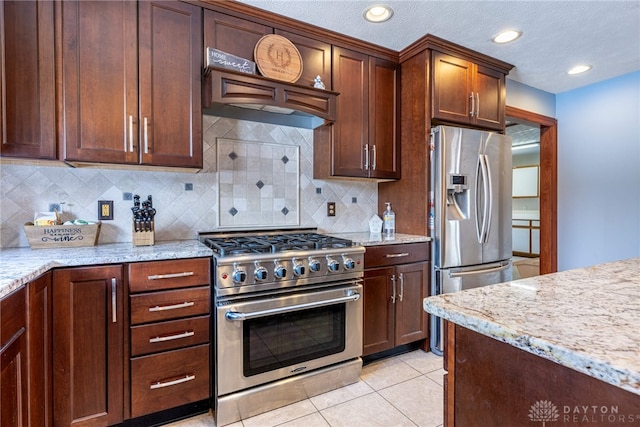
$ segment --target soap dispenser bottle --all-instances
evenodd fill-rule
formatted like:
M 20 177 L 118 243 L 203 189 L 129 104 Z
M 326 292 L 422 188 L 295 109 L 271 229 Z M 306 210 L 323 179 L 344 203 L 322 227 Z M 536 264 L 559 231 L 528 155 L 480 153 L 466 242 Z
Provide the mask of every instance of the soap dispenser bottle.
M 383 214 L 383 230 L 384 234 L 388 237 L 393 237 L 395 233 L 395 213 L 392 211 L 390 202 L 386 202 L 386 209 Z

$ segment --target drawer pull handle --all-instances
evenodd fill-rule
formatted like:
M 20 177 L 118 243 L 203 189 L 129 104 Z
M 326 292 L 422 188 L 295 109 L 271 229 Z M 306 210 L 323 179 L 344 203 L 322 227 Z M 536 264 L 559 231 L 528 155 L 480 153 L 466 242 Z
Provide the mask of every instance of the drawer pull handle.
M 387 254 L 386 257 L 389 258 L 393 258 L 409 256 L 409 253 L 397 253 L 395 254 Z
M 158 336 L 154 338 L 150 338 L 149 341 L 151 343 L 155 343 L 162 342 L 179 339 L 190 337 L 195 335 L 195 332 L 191 331 L 185 331 L 185 332 L 178 334 L 166 336 L 161 336 L 163 337 Z
M 151 307 L 149 308 L 149 312 L 154 312 L 170 310 L 184 308 L 189 307 L 195 305 L 195 302 L 185 302 L 183 303 L 178 304 L 163 306 L 159 306 Z
M 183 272 L 181 273 L 174 273 L 168 274 L 152 275 L 148 276 L 148 280 L 154 280 L 167 279 L 184 277 L 193 276 L 195 272 Z
M 171 381 L 163 382 L 159 382 L 150 385 L 150 390 L 162 388 L 175 385 L 193 380 L 195 379 L 195 375 L 186 375 L 185 377 Z

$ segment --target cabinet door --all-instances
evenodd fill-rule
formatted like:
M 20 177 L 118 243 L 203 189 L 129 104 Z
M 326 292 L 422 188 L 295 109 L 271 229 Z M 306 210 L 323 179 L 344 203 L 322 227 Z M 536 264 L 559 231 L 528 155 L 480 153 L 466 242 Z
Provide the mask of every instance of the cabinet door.
M 276 29 L 275 33 L 280 35 L 291 41 L 296 47 L 300 53 L 303 65 L 302 75 L 295 84 L 307 87 L 313 87 L 315 78 L 319 76 L 325 85 L 325 89 L 332 90 L 331 67 L 331 46 L 330 44 L 319 41 L 300 35 Z
M 471 106 L 471 101 L 470 96 L 473 90 L 473 63 L 459 58 L 434 51 L 432 55 L 432 118 L 439 120 L 464 124 L 470 122 Z
M 474 84 L 476 96 L 476 104 L 475 123 L 484 128 L 500 130 L 504 129 L 505 117 L 505 99 L 506 95 L 505 82 L 505 77 L 503 73 L 477 64 Z
M 27 361 L 27 340 L 25 330 L 25 315 L 26 311 L 25 304 L 25 289 L 21 288 L 0 300 L 0 320 L 1 324 L 0 333 L 0 423 L 1 427 L 24 427 L 28 426 Z
M 370 58 L 369 63 L 369 153 L 370 177 L 388 179 L 400 179 L 400 163 L 397 120 L 397 99 L 399 87 L 399 68 L 397 64 L 376 58 Z
M 253 61 L 254 59 L 254 49 L 256 44 L 264 35 L 273 33 L 273 28 L 246 20 L 234 17 L 217 12 L 206 10 L 204 12 L 204 48 L 211 47 L 236 56 Z
M 0 45 L 2 68 L 0 91 L 0 132 L 2 139 L 0 154 L 4 156 L 50 159 L 56 159 L 54 48 L 54 22 L 53 1 L 3 1 L 0 7 L 0 35 L 3 41 Z
M 363 312 L 363 355 L 371 354 L 386 350 L 394 347 L 394 309 L 395 305 L 392 299 L 393 291 L 391 282 L 394 270 L 393 266 L 384 268 L 370 269 L 364 271 Z
M 51 409 L 52 399 L 52 296 L 51 273 L 47 273 L 28 284 L 27 319 L 28 355 L 29 425 L 46 427 L 52 425 L 52 413 Z
M 423 307 L 423 300 L 428 294 L 428 262 L 419 262 L 419 263 L 400 265 L 396 267 L 396 274 L 399 291 L 398 292 L 396 308 L 395 341 L 396 346 L 405 344 L 427 338 L 428 336 L 428 316 Z
M 123 420 L 124 358 L 124 334 L 125 326 L 123 304 L 123 280 L 122 265 L 112 266 L 78 268 L 55 270 L 53 278 L 53 372 L 54 393 L 53 412 L 55 425 L 105 426 L 119 423 Z
M 139 17 L 139 66 L 140 114 L 139 118 L 140 132 L 140 152 L 142 164 L 153 165 L 202 168 L 202 130 L 201 71 L 203 66 L 202 57 L 202 8 L 177 1 L 140 1 L 138 9 Z
M 333 128 L 333 136 L 331 153 L 332 171 L 332 176 L 357 177 L 368 177 L 368 171 L 365 167 L 365 160 L 368 155 L 365 151 L 368 143 L 368 106 L 369 100 L 368 83 L 369 59 L 367 55 L 334 46 L 333 51 L 333 80 L 334 90 L 340 93 L 337 99 L 337 118 Z M 324 161 L 329 159 L 318 159 Z
M 62 83 L 64 90 L 62 96 L 64 160 L 112 163 L 138 163 L 138 75 L 137 52 L 137 3 L 128 1 L 75 1 L 61 1 L 62 15 Z

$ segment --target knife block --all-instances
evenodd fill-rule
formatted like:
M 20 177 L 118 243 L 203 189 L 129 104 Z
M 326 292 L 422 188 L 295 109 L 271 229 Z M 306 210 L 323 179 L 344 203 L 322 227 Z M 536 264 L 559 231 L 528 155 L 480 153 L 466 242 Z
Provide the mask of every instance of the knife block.
M 147 246 L 154 245 L 155 241 L 155 234 L 154 221 L 151 221 L 151 231 L 136 231 L 133 222 L 132 225 L 132 242 L 134 246 Z

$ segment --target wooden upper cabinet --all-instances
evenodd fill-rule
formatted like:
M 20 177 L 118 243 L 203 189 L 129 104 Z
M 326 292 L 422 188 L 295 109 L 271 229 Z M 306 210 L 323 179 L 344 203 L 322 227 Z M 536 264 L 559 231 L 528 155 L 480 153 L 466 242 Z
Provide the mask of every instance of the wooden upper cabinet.
M 211 47 L 242 58 L 254 61 L 254 48 L 258 41 L 265 35 L 273 33 L 273 28 L 269 26 L 263 25 L 250 21 L 209 10 L 204 10 L 204 48 Z
M 201 42 L 201 8 L 177 1 L 159 2 L 64 1 L 62 5 L 62 58 L 64 159 L 68 161 L 157 165 L 202 168 L 201 92 L 202 47 Z
M 142 128 L 140 133 L 141 141 L 140 155 L 142 164 L 168 166 L 202 168 L 203 162 L 202 129 L 202 108 L 201 97 L 203 57 L 202 38 L 202 12 L 200 7 L 176 1 L 140 1 L 138 6 L 139 20 L 139 90 L 140 116 L 138 120 Z
M 399 179 L 400 175 L 397 133 L 397 98 L 399 87 L 399 68 L 397 64 L 341 47 L 333 46 L 333 90 L 338 92 L 336 121 L 333 126 L 316 128 L 314 138 L 314 177 L 318 179 L 330 177 L 342 177 Z
M 397 103 L 399 88 L 399 66 L 394 63 L 377 58 L 370 58 L 369 67 L 369 176 L 373 178 L 390 179 L 400 179 L 400 164 L 398 136 L 398 114 Z
M 89 2 L 76 0 L 62 2 L 62 83 L 64 90 L 62 99 L 64 160 L 112 163 L 138 164 L 138 99 L 137 28 L 137 2 Z
M 504 113 L 506 92 L 505 87 L 505 77 L 504 73 L 459 57 L 433 51 L 432 56 L 432 118 L 437 121 L 449 122 L 491 129 L 500 130 L 504 129 Z
M 315 78 L 319 76 L 325 85 L 325 89 L 332 90 L 331 61 L 332 50 L 330 44 L 316 40 L 300 35 L 276 29 L 275 33 L 284 37 L 291 41 L 296 47 L 300 53 L 302 60 L 303 67 L 301 76 L 295 83 L 302 86 L 309 87 L 313 87 Z
M 368 85 L 369 57 L 365 54 L 334 46 L 333 51 L 333 78 L 334 90 L 340 93 L 337 100 L 337 119 L 333 127 L 333 135 L 331 157 L 316 156 L 314 151 L 315 161 L 332 161 L 331 170 L 333 176 L 364 177 L 368 176 L 368 170 L 364 168 L 367 155 L 366 151 L 369 137 L 368 120 L 369 96 Z
M 54 40 L 54 3 L 49 1 L 3 1 L 0 5 L 0 28 L 2 40 L 2 84 L 0 88 L 0 133 L 2 137 L 0 152 L 2 156 L 48 159 L 56 159 L 55 109 Z

